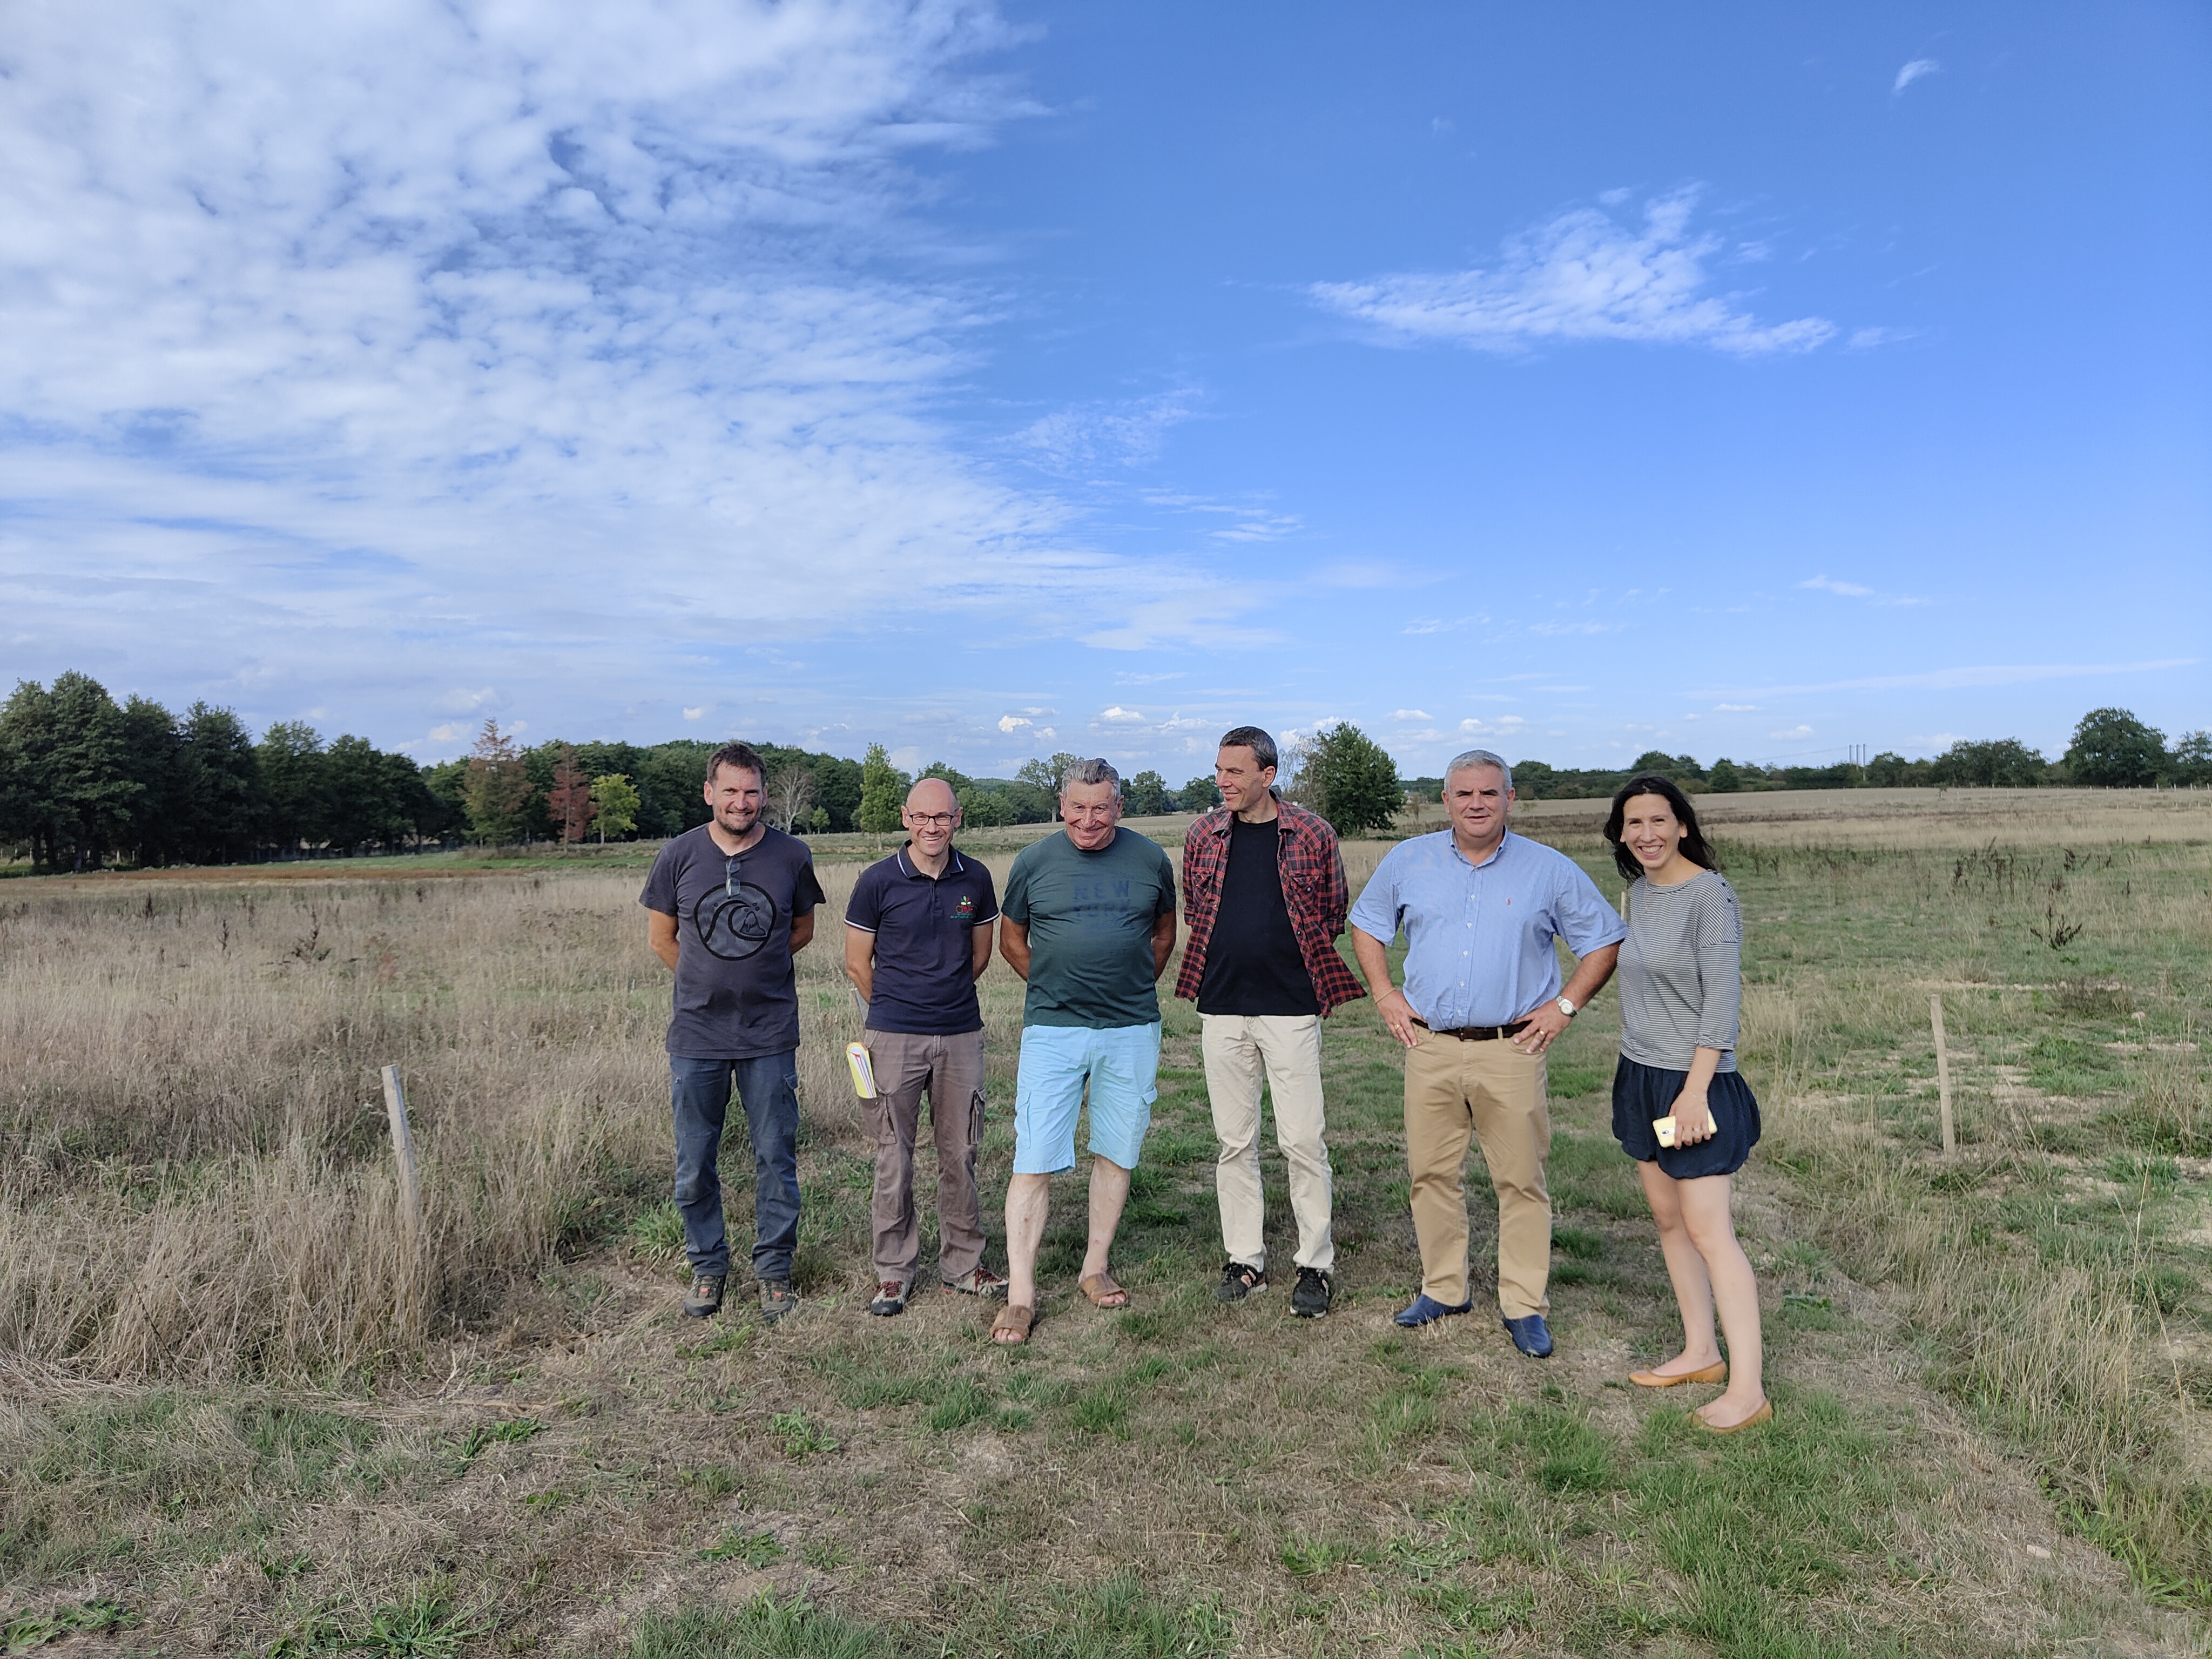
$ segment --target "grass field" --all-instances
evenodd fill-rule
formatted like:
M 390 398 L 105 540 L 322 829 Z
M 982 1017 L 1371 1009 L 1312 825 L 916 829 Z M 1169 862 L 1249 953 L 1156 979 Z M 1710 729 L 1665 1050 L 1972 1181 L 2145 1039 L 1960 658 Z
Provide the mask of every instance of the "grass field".
M 1678 1334 L 1650 1224 L 1607 1127 L 1613 1000 L 1603 996 L 1554 1054 L 1555 1360 L 1523 1362 L 1486 1316 L 1406 1336 L 1388 1322 L 1417 1283 L 1402 1160 L 1397 1056 L 1362 1002 L 1329 1021 L 1325 1048 L 1341 1262 L 1336 1314 L 1298 1322 L 1280 1291 L 1224 1310 L 1194 1013 L 1170 1005 L 1159 1107 L 1117 1257 L 1135 1305 L 1100 1314 L 1074 1294 L 1081 1189 L 1059 1182 L 1038 1336 L 1026 1351 L 993 1351 L 977 1305 L 929 1293 L 900 1320 L 867 1317 L 867 1145 L 837 1051 L 857 1028 L 830 932 L 804 957 L 802 1311 L 771 1331 L 746 1310 L 689 1323 L 666 1179 L 663 971 L 644 950 L 635 851 L 553 862 L 379 860 L 370 868 L 9 882 L 0 908 L 0 1614 L 10 1652 L 733 1655 L 1607 1654 L 1772 1656 L 2203 1651 L 2212 1570 L 2212 1103 L 2197 1044 L 2212 967 L 2212 799 L 2039 793 L 1708 798 L 1748 921 L 1743 1060 L 1767 1120 L 1740 1206 L 1765 1299 L 1774 1430 L 1715 1445 L 1620 1380 Z M 403 1067 L 424 1154 L 429 1241 L 410 1255 L 398 1230 L 375 1066 Z M 1002 963 L 983 981 L 994 1066 L 985 1193 L 1004 1191 L 1019 990 Z M 1962 1146 L 1947 1161 L 1936 1143 L 1929 995 L 1945 997 Z M 1521 818 L 1617 890 L 1594 836 L 1597 804 L 1559 802 Z M 1469 1171 L 1479 1269 L 1496 1237 L 1479 1162 Z M 1269 1158 L 1271 1246 L 1290 1255 L 1279 1161 Z M 835 908 L 858 869 L 821 852 Z M 734 1231 L 750 1224 L 743 1170 L 730 1194 Z M 1385 848 L 1349 847 L 1356 885 Z

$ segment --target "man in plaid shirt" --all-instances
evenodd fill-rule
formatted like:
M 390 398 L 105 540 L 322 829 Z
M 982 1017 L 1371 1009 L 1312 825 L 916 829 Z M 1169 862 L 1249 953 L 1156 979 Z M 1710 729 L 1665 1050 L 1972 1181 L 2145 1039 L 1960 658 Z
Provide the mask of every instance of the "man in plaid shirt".
M 1227 1258 L 1217 1297 L 1233 1303 L 1267 1287 L 1263 1192 L 1258 1146 L 1263 1076 L 1274 1103 L 1277 1142 L 1288 1164 L 1290 1198 L 1300 1235 L 1291 1308 L 1301 1317 L 1322 1317 L 1331 1306 L 1334 1248 L 1331 1232 L 1332 1173 L 1325 1140 L 1319 1021 L 1333 1008 L 1365 994 L 1334 944 L 1347 922 L 1348 888 L 1336 835 L 1325 820 L 1274 793 L 1279 752 L 1270 734 L 1255 726 L 1238 726 L 1222 738 L 1215 775 L 1224 804 L 1198 818 L 1187 832 L 1182 865 L 1188 938 L 1175 995 L 1197 1002 L 1211 1106 L 1219 1142 L 1216 1183 Z

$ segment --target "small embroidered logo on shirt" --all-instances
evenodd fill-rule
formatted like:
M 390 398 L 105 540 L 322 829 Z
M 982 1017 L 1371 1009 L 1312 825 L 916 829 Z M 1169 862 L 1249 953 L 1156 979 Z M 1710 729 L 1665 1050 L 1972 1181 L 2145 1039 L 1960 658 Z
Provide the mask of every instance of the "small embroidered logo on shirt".
M 962 920 L 972 920 L 975 908 L 975 902 L 972 896 L 963 896 L 958 902 L 955 910 L 957 918 Z

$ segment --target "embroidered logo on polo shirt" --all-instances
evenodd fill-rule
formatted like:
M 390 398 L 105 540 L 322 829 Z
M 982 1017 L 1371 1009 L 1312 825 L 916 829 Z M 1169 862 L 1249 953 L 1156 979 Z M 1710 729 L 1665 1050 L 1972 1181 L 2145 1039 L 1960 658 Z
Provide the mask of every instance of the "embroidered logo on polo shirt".
M 961 920 L 972 920 L 975 909 L 975 902 L 972 896 L 963 896 L 959 900 L 956 907 L 956 918 Z

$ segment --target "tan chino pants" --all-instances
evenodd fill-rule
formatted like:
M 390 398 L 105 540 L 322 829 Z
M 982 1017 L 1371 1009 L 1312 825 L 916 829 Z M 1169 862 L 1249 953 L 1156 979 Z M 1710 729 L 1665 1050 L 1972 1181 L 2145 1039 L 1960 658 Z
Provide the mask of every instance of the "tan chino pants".
M 922 1097 L 927 1093 L 938 1165 L 939 1273 L 946 1283 L 962 1279 L 981 1264 L 984 1245 L 975 1172 L 984 1113 L 985 1032 L 941 1036 L 869 1031 L 865 1034 L 878 1094 L 873 1103 L 875 1168 L 872 1209 L 874 1262 L 878 1279 L 911 1285 L 919 1257 L 919 1231 L 914 1192 L 915 1154 Z
M 1422 1030 L 1419 1045 L 1406 1054 L 1404 1098 L 1412 1210 L 1423 1265 L 1425 1293 L 1451 1307 L 1468 1300 L 1468 1223 L 1462 1170 L 1471 1136 L 1479 1140 L 1498 1202 L 1498 1301 L 1504 1316 L 1515 1319 L 1547 1310 L 1552 1218 L 1544 1166 L 1550 1146 L 1546 1060 L 1523 1053 L 1509 1039 L 1468 1041 Z
M 1263 1184 L 1259 1149 L 1263 1079 L 1273 1099 L 1277 1142 L 1287 1164 L 1289 1194 L 1299 1235 L 1296 1265 L 1332 1273 L 1334 1261 L 1331 1224 L 1332 1175 L 1325 1138 L 1319 1016 L 1201 1015 L 1202 1048 L 1210 1104 L 1218 1137 L 1217 1190 L 1227 1258 L 1265 1269 Z

